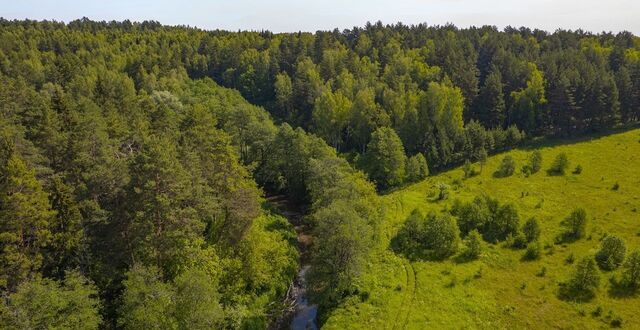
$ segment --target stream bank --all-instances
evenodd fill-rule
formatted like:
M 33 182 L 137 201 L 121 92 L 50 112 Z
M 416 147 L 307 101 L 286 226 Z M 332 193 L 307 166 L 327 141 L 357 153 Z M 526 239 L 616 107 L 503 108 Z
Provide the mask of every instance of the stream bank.
M 285 298 L 284 305 L 285 307 L 283 315 L 270 326 L 270 329 L 317 330 L 318 328 L 316 320 L 317 314 L 317 305 L 311 303 L 306 292 L 306 275 L 310 267 L 309 262 L 309 249 L 312 242 L 309 225 L 304 222 L 304 212 L 296 205 L 289 200 L 283 195 L 275 195 L 267 198 L 267 202 L 276 208 L 281 215 L 283 216 L 294 226 L 297 236 L 298 249 L 300 254 L 300 268 L 296 277 L 291 284 Z

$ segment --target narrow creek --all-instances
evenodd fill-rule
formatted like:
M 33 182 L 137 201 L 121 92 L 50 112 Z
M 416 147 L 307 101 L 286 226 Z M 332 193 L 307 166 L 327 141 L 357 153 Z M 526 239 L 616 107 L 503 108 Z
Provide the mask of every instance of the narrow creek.
M 311 303 L 306 292 L 306 275 L 310 267 L 308 259 L 308 251 L 311 244 L 311 236 L 309 233 L 310 229 L 304 220 L 303 212 L 283 195 L 267 197 L 267 201 L 277 209 L 294 227 L 297 234 L 298 247 L 300 254 L 300 268 L 296 277 L 289 288 L 285 303 L 286 308 L 284 316 L 274 322 L 270 328 L 275 329 L 312 330 L 317 330 L 318 328 L 316 321 L 317 311 L 317 305 Z

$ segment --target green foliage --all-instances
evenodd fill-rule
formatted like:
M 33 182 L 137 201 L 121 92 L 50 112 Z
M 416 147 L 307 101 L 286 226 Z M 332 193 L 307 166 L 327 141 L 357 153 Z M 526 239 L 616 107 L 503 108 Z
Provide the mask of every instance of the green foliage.
M 80 257 L 82 252 L 84 232 L 82 226 L 82 217 L 79 208 L 74 199 L 72 190 L 59 178 L 55 178 L 52 183 L 50 198 L 52 209 L 56 211 L 56 216 L 50 223 L 51 240 L 44 253 L 45 257 L 43 268 L 43 272 L 57 278 L 63 278 L 65 270 L 76 268 L 80 263 Z
M 537 173 L 542 167 L 542 154 L 540 151 L 536 150 L 531 155 L 529 159 L 529 163 L 531 170 L 531 174 Z
M 563 233 L 558 237 L 559 240 L 564 241 L 570 241 L 577 240 L 582 238 L 586 235 L 586 231 L 588 220 L 586 211 L 582 208 L 577 208 L 572 211 L 572 213 L 563 220 L 561 224 L 565 229 Z
M 386 189 L 401 184 L 405 177 L 406 172 L 405 170 L 406 158 L 402 142 L 393 129 L 387 127 L 383 127 L 378 129 L 372 134 L 371 139 L 367 147 L 367 152 L 362 159 L 363 165 L 361 166 L 365 169 L 372 181 L 376 182 L 381 189 Z
M 43 261 L 43 249 L 48 243 L 51 238 L 50 225 L 56 213 L 50 209 L 48 196 L 35 176 L 35 171 L 27 166 L 21 158 L 10 150 L 8 158 L 0 159 L 3 163 L 0 169 L 0 220 L 0 245 L 1 249 L 0 258 L 0 287 L 12 290 L 21 282 L 39 271 Z
M 492 243 L 506 239 L 509 235 L 513 235 L 517 233 L 519 229 L 519 216 L 516 207 L 512 204 L 504 204 L 499 207 L 485 225 L 482 231 L 484 238 Z
M 522 249 L 526 248 L 528 243 L 526 235 L 523 232 L 519 231 L 512 235 L 508 236 L 505 242 L 513 248 L 518 249 Z
M 473 230 L 465 237 L 464 242 L 465 248 L 463 256 L 470 259 L 476 259 L 481 256 L 483 251 L 482 238 L 480 234 L 477 230 Z
M 95 286 L 79 273 L 75 272 L 66 272 L 64 280 L 59 282 L 48 279 L 36 278 L 21 283 L 16 290 L 0 303 L 0 323 L 7 329 L 47 329 L 51 328 L 64 329 L 98 329 L 101 323 L 101 317 L 99 312 L 100 306 Z M 4 308 L 6 313 L 1 313 Z
M 580 174 L 582 173 L 582 169 L 583 169 L 581 165 L 577 165 L 573 171 L 572 173 L 578 175 L 576 174 Z
M 606 270 L 612 270 L 618 268 L 623 262 L 625 257 L 626 251 L 626 246 L 623 240 L 617 236 L 611 235 L 607 235 L 602 241 L 600 250 L 596 253 L 595 258 L 599 265 L 601 269 Z
M 461 233 L 465 235 L 476 229 L 481 230 L 486 223 L 490 221 L 490 219 L 493 215 L 491 210 L 495 209 L 494 205 L 498 202 L 486 196 L 480 196 L 482 197 L 477 197 L 470 203 L 461 203 L 457 200 L 452 209 L 452 214 L 458 218 L 457 224 L 458 223 Z
M 522 228 L 522 230 L 526 238 L 527 242 L 532 242 L 538 240 L 540 236 L 541 231 L 539 221 L 534 217 L 528 219 L 525 223 Z
M 201 291 L 214 298 L 201 300 L 208 310 L 217 311 L 215 299 L 227 314 L 223 325 L 218 315 L 193 314 L 194 319 L 180 319 L 174 311 L 166 327 L 181 327 L 193 321 L 192 328 L 264 327 L 295 272 L 293 229 L 261 211 L 261 191 L 284 193 L 314 214 L 339 202 L 353 207 L 362 223 L 354 226 L 379 237 L 379 203 L 372 185 L 324 142 L 350 154 L 364 153 L 375 131 L 383 126 L 395 130 L 408 154 L 422 154 L 432 169 L 439 170 L 468 159 L 484 168 L 488 154 L 513 148 L 527 136 L 573 136 L 637 121 L 640 115 L 637 104 L 640 72 L 636 37 L 627 33 L 591 35 L 567 31 L 552 33 L 509 28 L 505 30 L 372 24 L 342 32 L 292 33 L 206 31 L 185 27 L 163 26 L 156 22 L 96 22 L 85 19 L 69 22 L 3 21 L 0 30 L 0 104 L 2 136 L 0 140 L 0 219 L 0 292 L 10 298 L 20 286 L 42 277 L 42 283 L 65 278 L 66 272 L 79 266 L 95 284 L 103 305 L 104 327 L 115 325 L 126 270 L 136 267 L 157 267 L 167 291 L 179 292 L 178 281 L 186 275 L 195 286 L 183 292 Z M 408 181 L 426 177 L 426 162 L 393 158 L 392 179 L 394 185 L 405 178 L 394 170 L 405 167 Z M 321 284 L 337 280 L 343 273 L 331 274 L 309 285 L 343 298 L 368 278 L 359 271 L 335 292 Z M 486 234 L 499 211 L 498 206 L 464 225 Z M 316 240 L 319 251 L 331 251 L 333 231 L 326 229 L 326 237 Z M 313 259 L 316 264 L 340 259 L 328 253 Z M 354 260 L 369 260 L 370 248 L 365 248 Z M 324 315 L 335 301 L 323 300 L 321 310 Z M 270 116 L 297 127 L 276 126 Z M 212 286 L 205 285 L 200 272 L 212 277 Z M 403 155 L 401 148 L 390 148 L 388 155 Z M 305 133 L 304 128 L 321 135 L 321 139 Z M 443 188 L 439 198 L 455 193 Z M 248 104 L 244 98 L 270 111 Z M 235 89 L 223 89 L 213 81 Z
M 294 111 L 293 104 L 294 104 L 293 95 L 293 90 L 291 78 L 285 73 L 281 73 L 276 76 L 274 84 L 275 94 L 275 98 L 280 111 L 279 115 L 283 118 L 291 120 L 295 119 L 296 115 L 293 111 Z
M 425 158 L 421 153 L 417 153 L 417 154 L 407 159 L 406 170 L 406 177 L 407 181 L 412 182 L 417 182 L 422 180 L 426 178 L 429 174 L 429 170 L 427 162 Z
M 628 255 L 626 262 L 623 264 L 622 282 L 626 287 L 636 290 L 640 288 L 640 251 L 634 251 Z
M 518 212 L 513 204 L 507 204 L 501 205 L 497 200 L 485 195 L 476 197 L 471 203 L 461 203 L 452 207 L 452 214 L 458 217 L 458 221 L 462 234 L 467 233 L 474 229 L 478 229 L 482 234 L 485 240 L 493 243 L 504 240 L 509 236 L 513 237 L 518 235 L 520 218 L 519 219 Z
M 442 182 L 437 184 L 438 194 L 438 200 L 444 200 L 448 199 L 450 186 Z
M 476 197 L 471 203 L 458 203 L 453 206 L 451 211 L 458 219 L 458 223 L 460 227 L 460 231 L 464 234 L 476 229 L 482 234 L 485 240 L 493 243 L 507 239 L 509 237 L 516 237 L 519 233 L 519 216 L 517 210 L 513 204 L 506 204 L 500 205 L 499 201 L 488 196 L 483 195 Z M 524 235 L 522 241 L 525 241 Z
M 564 175 L 569 165 L 569 161 L 567 156 L 565 152 L 558 154 L 554 160 L 551 166 L 546 172 L 550 175 Z
M 454 218 L 446 214 L 438 215 L 431 213 L 424 217 L 418 210 L 414 210 L 405 222 L 403 229 L 396 236 L 394 245 L 398 251 L 412 257 L 434 259 L 440 260 L 449 257 L 457 252 L 460 241 L 458 228 Z
M 507 177 L 513 175 L 516 166 L 515 161 L 511 156 L 505 156 L 497 170 L 494 172 L 494 176 L 497 177 Z
M 495 127 L 499 127 L 503 125 L 505 117 L 505 112 L 506 108 L 505 104 L 503 91 L 502 76 L 499 70 L 494 67 L 485 80 L 484 86 L 480 89 L 480 93 L 476 99 L 476 110 L 478 119 L 487 127 L 491 128 Z
M 314 232 L 316 239 L 313 254 L 313 266 L 309 279 L 319 287 L 326 288 L 321 292 L 317 292 L 316 300 L 325 305 L 332 306 L 339 302 L 344 295 L 349 293 L 355 279 L 362 268 L 369 250 L 373 242 L 373 235 L 372 228 L 362 216 L 357 212 L 358 206 L 342 201 L 337 201 L 317 211 L 314 215 L 314 220 L 317 224 Z
M 513 99 L 512 114 L 517 125 L 528 132 L 535 131 L 537 124 L 543 115 L 543 107 L 547 101 L 545 97 L 545 81 L 542 73 L 534 63 L 528 63 L 529 77 L 526 83 L 526 87 L 520 90 L 511 92 L 511 98 Z
M 579 261 L 576 265 L 575 270 L 571 278 L 567 282 L 563 283 L 560 292 L 561 298 L 581 301 L 592 299 L 600 284 L 600 274 L 596 263 L 593 256 L 586 256 Z
M 141 328 L 154 329 L 178 329 L 177 320 L 173 317 L 175 309 L 173 300 L 175 293 L 175 289 L 171 284 L 163 282 L 161 273 L 159 269 L 155 267 L 147 267 L 135 265 L 126 273 L 126 279 L 123 281 L 124 291 L 118 313 L 119 314 L 118 325 L 126 329 L 137 329 Z
M 539 241 L 535 240 L 527 244 L 525 252 L 523 256 L 523 259 L 528 260 L 535 260 L 539 259 L 542 253 L 542 247 Z
M 347 126 L 352 105 L 350 100 L 340 92 L 333 93 L 325 90 L 315 102 L 315 106 L 313 112 L 313 119 L 315 128 L 315 132 L 336 149 L 342 144 L 342 135 Z
M 175 281 L 175 316 L 177 323 L 179 329 L 205 329 L 219 328 L 223 327 L 224 316 L 224 312 L 219 302 L 219 295 L 217 285 L 214 279 L 203 271 L 195 270 L 188 270 L 177 277 Z
M 475 169 L 473 167 L 470 161 L 467 159 L 464 164 L 463 166 L 464 176 L 465 178 L 469 178 L 475 176 L 477 173 Z

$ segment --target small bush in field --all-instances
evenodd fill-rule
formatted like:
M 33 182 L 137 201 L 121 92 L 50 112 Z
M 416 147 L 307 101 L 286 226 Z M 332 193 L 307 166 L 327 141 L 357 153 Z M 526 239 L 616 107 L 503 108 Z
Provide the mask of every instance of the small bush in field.
M 499 167 L 494 174 L 495 177 L 507 177 L 512 175 L 515 171 L 516 166 L 515 161 L 512 156 L 505 156 L 502 161 Z
M 550 175 L 564 175 L 569 165 L 569 161 L 567 156 L 566 153 L 561 153 L 556 156 L 556 157 L 553 162 L 551 167 L 546 171 Z

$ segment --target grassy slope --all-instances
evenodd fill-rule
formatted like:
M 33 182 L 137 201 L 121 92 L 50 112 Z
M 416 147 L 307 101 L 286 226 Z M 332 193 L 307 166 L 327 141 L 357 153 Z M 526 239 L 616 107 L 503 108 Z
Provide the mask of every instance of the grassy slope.
M 371 260 L 365 273 L 363 286 L 369 290 L 369 297 L 364 303 L 355 298 L 333 312 L 325 325 L 327 329 L 357 328 L 380 329 L 461 328 L 586 328 L 608 327 L 606 315 L 610 312 L 621 317 L 625 328 L 640 328 L 640 297 L 615 298 L 608 293 L 610 276 L 619 272 L 603 273 L 600 289 L 595 299 L 587 303 L 566 302 L 557 298 L 558 283 L 570 275 L 575 267 L 564 262 L 572 252 L 577 259 L 597 251 L 602 234 L 609 233 L 624 237 L 629 250 L 640 249 L 640 130 L 633 130 L 622 133 L 552 146 L 540 146 L 543 156 L 543 170 L 526 179 L 519 171 L 532 150 L 516 150 L 509 152 L 517 161 L 517 173 L 507 178 L 493 178 L 492 173 L 498 166 L 504 155 L 491 156 L 481 175 L 462 181 L 462 169 L 454 169 L 382 197 L 387 216 L 383 231 L 385 247 L 413 208 L 440 210 L 449 206 L 454 199 L 469 200 L 482 192 L 496 197 L 502 202 L 512 201 L 517 205 L 522 222 L 534 214 L 542 223 L 542 244 L 550 243 L 561 230 L 559 223 L 575 206 L 585 207 L 589 217 L 588 238 L 571 244 L 554 246 L 552 253 L 546 248 L 542 259 L 532 262 L 520 261 L 523 250 L 512 250 L 499 245 L 489 245 L 480 260 L 467 263 L 456 263 L 453 258 L 443 262 L 410 262 L 386 248 Z M 571 171 L 579 163 L 583 168 L 582 174 L 551 177 L 544 173 L 559 152 L 567 152 Z M 455 187 L 448 201 L 434 202 L 428 197 L 438 182 L 444 182 Z M 596 318 L 590 314 L 599 305 L 603 310 L 602 316 Z M 535 276 L 545 266 L 546 277 Z M 621 185 L 618 191 L 610 189 L 617 182 Z M 457 178 L 462 182 L 459 186 L 452 184 Z

